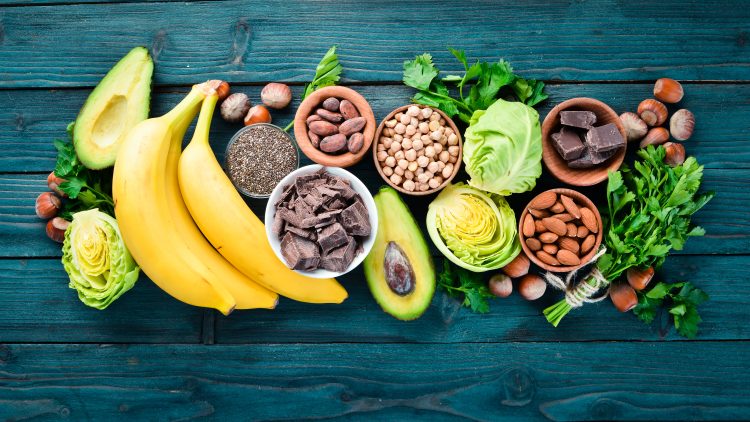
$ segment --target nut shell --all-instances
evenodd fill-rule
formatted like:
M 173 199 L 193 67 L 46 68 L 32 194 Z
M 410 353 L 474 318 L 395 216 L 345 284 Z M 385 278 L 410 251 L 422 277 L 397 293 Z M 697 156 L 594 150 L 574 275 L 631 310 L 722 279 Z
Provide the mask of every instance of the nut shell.
M 642 139 L 648 132 L 648 126 L 636 113 L 628 112 L 620 114 L 620 119 L 626 131 L 627 142 L 632 142 Z
M 244 125 L 247 126 L 258 123 L 271 123 L 272 118 L 267 108 L 261 105 L 257 105 L 250 108 L 247 114 L 244 119 Z
M 628 283 L 618 283 L 612 285 L 609 291 L 609 295 L 616 308 L 621 312 L 626 312 L 635 307 L 638 303 L 638 299 L 634 289 Z
M 488 286 L 491 293 L 497 297 L 504 298 L 510 296 L 513 290 L 513 286 L 510 277 L 504 274 L 496 274 L 491 277 L 488 283 Z
M 50 219 L 56 216 L 61 206 L 61 201 L 58 196 L 51 192 L 43 192 L 37 197 L 35 205 L 35 212 L 40 219 Z
M 66 193 L 59 189 L 59 187 L 62 183 L 66 181 L 66 180 L 56 176 L 53 170 L 48 176 L 47 179 L 47 183 L 50 190 L 54 192 L 61 197 L 66 198 L 69 196 Z
M 670 131 L 671 135 L 675 140 L 682 141 L 689 139 L 693 133 L 695 125 L 695 118 L 693 113 L 686 109 L 680 109 L 673 114 L 670 119 Z
M 270 83 L 265 86 L 261 92 L 261 102 L 268 107 L 274 109 L 282 109 L 289 105 L 291 101 L 292 95 L 291 89 L 286 84 L 280 83 Z
M 520 294 L 524 299 L 532 301 L 541 298 L 545 293 L 547 284 L 540 276 L 533 274 L 528 274 L 522 278 L 519 283 L 518 288 Z
M 667 120 L 668 114 L 666 106 L 662 103 L 653 99 L 646 99 L 641 102 L 638 107 L 638 113 L 642 120 L 648 125 L 652 127 L 660 126 Z
M 220 114 L 225 121 L 235 123 L 242 121 L 250 109 L 251 105 L 250 101 L 247 95 L 243 93 L 235 93 L 228 96 L 220 105 Z
M 668 142 L 664 144 L 665 151 L 665 155 L 664 162 L 669 165 L 673 167 L 683 164 L 685 160 L 685 149 L 683 145 L 679 143 Z
M 654 267 L 649 267 L 645 269 L 635 268 L 631 268 L 627 270 L 627 280 L 631 287 L 637 291 L 640 291 L 647 287 L 654 275 Z
M 48 221 L 46 227 L 46 233 L 49 238 L 54 241 L 59 243 L 63 243 L 64 239 L 65 232 L 68 227 L 70 222 L 60 217 L 55 217 Z
M 655 83 L 653 92 L 655 97 L 661 101 L 667 103 L 677 103 L 684 97 L 684 91 L 682 85 L 676 80 L 669 78 L 660 78 Z
M 644 148 L 649 145 L 661 145 L 669 140 L 669 131 L 662 127 L 656 127 L 652 128 L 642 140 L 639 145 L 640 148 Z
M 530 261 L 522 251 L 508 264 L 504 267 L 502 269 L 503 272 L 510 277 L 514 278 L 518 278 L 523 276 L 527 274 L 529 270 L 530 266 Z

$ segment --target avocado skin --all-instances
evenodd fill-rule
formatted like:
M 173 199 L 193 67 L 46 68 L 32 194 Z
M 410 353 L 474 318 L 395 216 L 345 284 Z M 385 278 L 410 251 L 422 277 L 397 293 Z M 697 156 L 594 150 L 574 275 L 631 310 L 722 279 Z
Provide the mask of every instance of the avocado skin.
M 73 133 L 73 139 L 77 155 L 82 164 L 91 169 L 102 169 L 114 165 L 117 153 L 126 133 L 140 122 L 148 118 L 150 104 L 151 84 L 154 66 L 152 59 L 146 47 L 135 47 L 114 66 L 109 71 L 90 94 L 80 111 L 75 121 Z
M 378 212 L 378 230 L 373 248 L 364 261 L 364 270 L 369 288 L 374 298 L 385 312 L 400 320 L 413 320 L 419 318 L 430 305 L 435 292 L 436 278 L 433 261 L 426 241 L 411 213 L 397 191 L 384 185 L 374 197 Z M 414 290 L 403 296 L 396 294 L 388 285 L 385 277 L 384 258 L 389 242 L 395 242 L 405 254 L 414 272 L 416 281 Z

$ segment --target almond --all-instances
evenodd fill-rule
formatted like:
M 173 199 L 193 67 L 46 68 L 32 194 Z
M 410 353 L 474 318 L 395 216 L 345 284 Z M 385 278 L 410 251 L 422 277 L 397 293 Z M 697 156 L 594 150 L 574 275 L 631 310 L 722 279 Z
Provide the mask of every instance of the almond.
M 568 213 L 562 213 L 555 215 L 555 219 L 556 218 L 564 222 L 569 222 L 574 220 L 576 218 L 575 217 Z
M 556 242 L 559 237 L 557 234 L 550 232 L 546 232 L 539 235 L 538 238 L 542 243 L 552 243 Z
M 549 217 L 542 220 L 545 227 L 550 231 L 560 236 L 564 236 L 567 232 L 567 228 L 565 223 L 558 219 L 554 217 Z
M 580 264 L 580 258 L 574 253 L 566 249 L 560 249 L 556 255 L 557 260 L 561 263 L 565 265 L 570 265 L 572 266 Z
M 530 214 L 537 218 L 542 218 L 549 217 L 551 214 L 546 210 L 540 210 L 532 208 L 529 208 L 528 210 Z
M 576 237 L 580 238 L 584 238 L 588 236 L 590 232 L 589 231 L 585 226 L 580 226 L 577 228 L 577 232 Z
M 533 223 L 535 223 L 535 230 L 537 233 L 541 233 L 546 232 L 548 231 L 546 227 L 541 220 L 537 220 Z
M 570 237 L 575 237 L 577 233 L 577 227 L 575 224 L 571 223 L 567 223 L 566 225 L 567 231 L 566 235 Z
M 550 206 L 550 211 L 556 214 L 557 214 L 561 213 L 565 211 L 565 209 L 561 202 L 557 201 L 551 208 Z
M 541 249 L 541 243 L 538 239 L 534 238 L 527 238 L 525 242 L 529 249 L 533 251 L 537 251 Z
M 504 267 L 502 269 L 503 272 L 510 277 L 514 278 L 518 278 L 523 276 L 527 274 L 530 266 L 530 262 L 525 253 L 521 252 L 508 264 Z
M 546 244 L 542 246 L 542 250 L 545 252 L 549 253 L 551 255 L 555 255 L 559 249 L 557 245 L 553 244 Z
M 593 234 L 589 234 L 584 240 L 581 245 L 581 253 L 584 254 L 588 253 L 593 247 L 595 243 L 595 237 Z
M 568 213 L 572 215 L 576 218 L 581 218 L 581 214 L 579 209 L 572 198 L 561 194 L 560 200 L 565 209 Z
M 555 266 L 560 265 L 559 261 L 553 256 L 543 251 L 539 251 L 535 253 L 538 259 L 539 259 L 546 264 Z
M 527 214 L 524 219 L 522 230 L 524 236 L 529 237 L 533 236 L 535 232 L 535 224 L 533 217 L 529 214 Z
M 541 210 L 549 208 L 554 205 L 557 200 L 557 194 L 552 191 L 547 191 L 540 194 L 530 202 L 529 207 L 530 208 Z
M 582 222 L 590 232 L 594 233 L 598 233 L 599 228 L 597 222 L 597 220 L 593 212 L 589 209 L 585 207 L 580 208 L 581 218 Z
M 563 237 L 558 240 L 558 244 L 560 248 L 567 250 L 575 254 L 579 254 L 580 248 L 579 243 L 574 239 L 570 237 Z

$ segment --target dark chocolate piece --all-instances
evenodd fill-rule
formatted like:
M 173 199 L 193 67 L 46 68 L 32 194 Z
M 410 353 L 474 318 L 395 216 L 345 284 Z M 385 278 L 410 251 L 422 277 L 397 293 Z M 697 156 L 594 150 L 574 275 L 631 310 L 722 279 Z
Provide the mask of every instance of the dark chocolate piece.
M 561 111 L 560 116 L 561 124 L 563 125 L 585 129 L 590 129 L 596 121 L 596 116 L 593 112 L 589 111 Z
M 347 269 L 354 259 L 357 249 L 356 242 L 350 236 L 344 245 L 334 249 L 322 256 L 320 262 L 321 267 L 330 271 L 338 272 L 342 272 Z
M 611 150 L 599 153 L 595 152 L 591 150 L 587 149 L 582 156 L 575 160 L 571 161 L 567 163 L 568 167 L 573 168 L 589 168 L 599 164 L 603 163 L 615 155 L 619 151 L 619 147 L 618 149 Z
M 316 268 L 320 263 L 320 254 L 317 246 L 314 242 L 296 235 L 288 231 L 281 242 L 281 251 L 289 267 L 296 270 L 307 270 Z
M 341 212 L 341 223 L 349 235 L 364 236 L 370 235 L 371 229 L 367 210 L 361 201 L 357 201 Z
M 277 236 L 281 236 L 283 234 L 285 227 L 285 222 L 281 217 L 281 215 L 277 212 L 274 217 L 272 228 L 272 232 Z
M 625 141 L 622 135 L 614 123 L 609 124 L 593 128 L 588 131 L 585 137 L 585 141 L 587 148 L 593 152 L 600 153 L 617 149 L 625 145 Z
M 553 144 L 560 155 L 564 160 L 568 161 L 576 159 L 580 157 L 586 149 L 577 131 L 568 127 L 563 126 L 559 133 L 552 134 Z
M 337 222 L 324 227 L 318 234 L 318 243 L 324 253 L 326 253 L 340 246 L 348 241 L 348 236 L 343 226 Z

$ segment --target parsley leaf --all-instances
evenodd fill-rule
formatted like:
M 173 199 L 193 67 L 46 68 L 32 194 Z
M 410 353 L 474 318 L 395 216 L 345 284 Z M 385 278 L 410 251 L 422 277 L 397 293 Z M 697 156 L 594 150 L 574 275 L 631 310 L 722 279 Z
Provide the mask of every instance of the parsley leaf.
M 434 65 L 432 61 L 432 55 L 425 53 L 418 56 L 412 61 L 405 61 L 403 67 L 403 82 L 408 86 L 410 86 L 419 90 L 429 90 L 431 84 L 434 78 L 439 74 L 439 70 Z
M 658 309 L 665 305 L 668 312 L 672 317 L 675 328 L 682 337 L 695 338 L 698 332 L 698 327 L 702 320 L 698 312 L 698 306 L 709 299 L 708 295 L 688 282 L 670 283 L 659 282 L 647 292 L 639 292 L 639 303 L 634 309 L 635 315 L 645 323 L 650 324 L 653 320 Z
M 490 291 L 486 282 L 481 274 L 472 272 L 457 266 L 444 258 L 443 268 L 437 279 L 438 286 L 447 293 L 451 297 L 462 300 L 462 305 L 469 308 L 476 313 L 486 313 L 490 311 L 488 299 L 496 297 Z
M 319 88 L 335 85 L 340 79 L 340 75 L 342 71 L 342 67 L 339 62 L 336 52 L 336 46 L 332 46 L 323 57 L 317 66 L 315 75 L 311 83 L 305 86 L 305 89 L 301 99 L 303 99 Z

